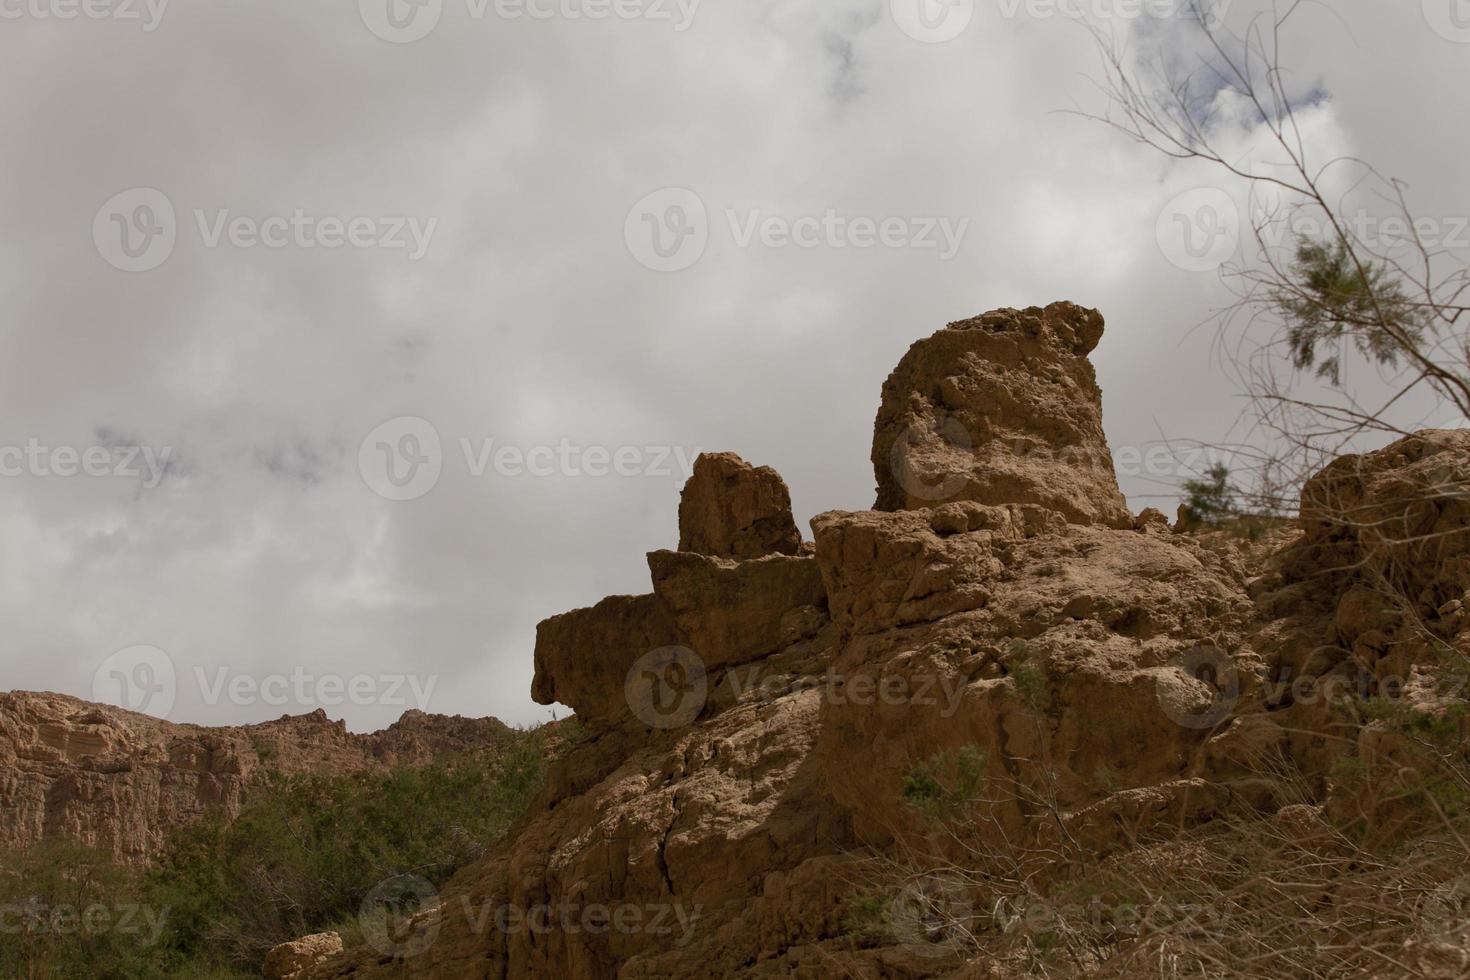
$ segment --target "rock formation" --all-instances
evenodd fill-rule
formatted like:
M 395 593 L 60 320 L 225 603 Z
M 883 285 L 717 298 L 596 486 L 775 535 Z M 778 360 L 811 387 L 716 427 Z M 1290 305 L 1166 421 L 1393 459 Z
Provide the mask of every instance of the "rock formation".
M 792 515 L 788 489 L 779 475 L 769 467 L 754 468 L 732 453 L 704 453 L 697 458 L 692 475 L 682 493 L 679 510 L 680 551 L 744 561 L 772 554 L 796 554 L 802 540 Z
M 264 980 L 297 980 L 308 969 L 343 951 L 343 941 L 338 933 L 321 933 L 283 944 L 271 949 L 266 958 L 264 966 Z
M 876 509 L 886 511 L 920 508 L 967 499 L 984 504 L 1038 504 L 1074 523 L 1126 528 L 1132 520 L 1118 486 L 1102 427 L 1101 396 L 1088 356 L 1103 335 L 1103 319 L 1098 312 L 1060 301 L 1042 309 L 998 310 L 958 322 L 913 345 L 884 384 L 872 455 L 878 486 Z
M 1127 864 L 1161 888 L 1272 841 L 1300 869 L 1329 868 L 1309 893 L 1287 880 L 1282 904 L 1352 910 L 1376 889 L 1333 879 L 1355 861 L 1328 820 L 1387 811 L 1407 800 L 1426 748 L 1322 693 L 1335 681 L 1385 688 L 1406 677 L 1407 702 L 1434 730 L 1467 735 L 1432 680 L 1447 651 L 1470 651 L 1470 432 L 1427 432 L 1331 466 L 1305 487 L 1300 526 L 1279 525 L 1259 537 L 1174 533 L 1157 510 L 1130 516 L 1111 470 L 1089 354 L 1103 332 L 1098 313 L 1061 302 L 1043 309 L 1001 310 L 955 324 L 914 345 L 884 386 L 872 450 L 879 488 L 875 510 L 818 514 L 810 543 L 799 540 L 781 477 L 726 453 L 702 457 L 679 505 L 679 549 L 649 554 L 650 591 L 550 617 L 537 628 L 533 697 L 574 708 L 580 729 L 554 754 L 541 798 L 509 841 L 457 875 L 393 933 L 337 953 L 333 937 L 312 937 L 274 952 L 267 973 L 301 980 L 751 977 L 970 978 L 1036 975 L 967 939 L 999 943 L 1033 928 L 1000 881 L 1040 881 L 1049 862 L 1090 869 Z M 1440 924 L 1396 948 L 1393 964 L 1414 963 L 1423 976 L 1465 976 L 1470 949 L 1434 907 L 1413 914 Z M 1439 861 L 1409 883 L 1448 909 L 1458 900 L 1454 861 Z M 1161 962 L 1142 931 L 1109 927 L 1099 943 Z M 1219 852 L 1185 837 L 1238 821 L 1257 828 Z M 1405 791 L 1375 794 L 1341 775 L 1346 755 Z M 94 757 L 98 735 L 50 735 L 53 753 L 82 742 Z M 179 777 L 197 794 L 213 761 Z M 1055 975 L 1091 975 L 1104 953 Z M 1095 975 L 1133 976 L 1126 956 Z M 964 824 L 935 822 L 958 803 Z M 1380 961 L 1346 975 L 1385 975 Z M 1213 975 L 1174 959 L 1180 975 Z
M 353 734 L 320 711 L 257 725 L 223 728 L 175 724 L 137 713 L 54 694 L 14 692 L 0 695 L 0 848 L 16 848 L 59 837 L 99 847 L 132 864 L 146 864 L 172 830 L 217 807 L 229 815 L 237 812 L 244 787 L 258 772 L 355 771 L 404 763 L 423 763 L 439 755 L 485 745 L 506 728 L 498 721 L 440 717 L 411 710 L 389 729 L 369 735 Z
M 1019 849 L 1053 847 L 1059 833 L 1102 852 L 1121 843 L 1118 831 L 1203 822 L 1256 787 L 1206 779 L 1207 751 L 1237 704 L 1258 702 L 1264 663 L 1249 641 L 1253 603 L 1237 552 L 1171 533 L 1162 520 L 1134 520 L 1122 502 L 1100 426 L 1100 394 L 1085 356 L 1101 338 L 1101 316 L 1066 303 L 1041 309 L 999 311 L 953 325 L 913 347 L 885 386 L 872 450 L 879 481 L 878 510 L 817 515 L 812 544 L 798 544 L 780 477 L 725 455 L 704 457 L 682 499 L 679 551 L 650 554 L 652 591 L 550 618 L 537 630 L 535 699 L 572 706 L 587 736 L 557 761 L 536 813 L 503 852 L 456 877 L 419 924 L 435 941 L 407 956 L 352 950 L 308 972 L 310 977 L 520 977 L 931 976 L 953 971 L 958 960 L 920 928 L 869 946 L 852 943 L 846 909 L 872 885 L 872 860 L 915 854 L 961 860 L 912 803 L 915 766 L 968 753 L 985 761 L 982 843 Z M 541 911 L 542 929 L 485 925 Z M 621 927 L 587 928 L 590 912 L 627 916 Z

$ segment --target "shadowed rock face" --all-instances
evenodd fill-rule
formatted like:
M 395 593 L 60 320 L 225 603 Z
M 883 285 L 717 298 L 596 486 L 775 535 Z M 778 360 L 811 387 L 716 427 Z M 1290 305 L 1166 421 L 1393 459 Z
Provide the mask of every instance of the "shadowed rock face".
M 878 488 L 875 509 L 886 511 L 923 508 L 967 499 L 984 504 L 1035 504 L 1058 512 L 1070 523 L 1126 528 L 1132 521 L 1117 483 L 1101 422 L 1101 395 L 1088 356 L 1103 335 L 1103 317 L 1096 311 L 1063 302 L 1040 308 L 998 310 L 956 323 L 913 345 L 884 384 L 875 430 L 872 457 Z
M 145 866 L 163 845 L 168 834 L 216 807 L 233 816 L 248 782 L 261 772 L 356 771 L 402 763 L 421 764 L 441 755 L 490 744 L 507 729 L 495 719 L 448 718 L 411 710 L 390 728 L 371 734 L 353 734 L 320 711 L 250 726 L 219 728 L 175 724 L 137 713 L 54 694 L 17 692 L 0 694 L 0 847 L 23 847 L 52 838 L 73 840 L 110 852 L 126 863 Z
M 648 727 L 628 703 L 628 687 L 645 668 L 657 670 L 668 664 L 648 662 L 657 653 L 666 661 L 696 649 L 699 671 L 718 671 L 759 660 L 818 634 L 827 623 L 823 582 L 814 557 L 797 554 L 801 547 L 784 482 L 770 467 L 753 467 L 731 453 L 701 454 L 684 490 L 679 511 L 680 551 L 657 551 L 648 555 L 653 594 L 610 597 L 592 607 L 554 616 L 538 625 L 532 695 L 539 704 L 566 703 L 588 725 Z

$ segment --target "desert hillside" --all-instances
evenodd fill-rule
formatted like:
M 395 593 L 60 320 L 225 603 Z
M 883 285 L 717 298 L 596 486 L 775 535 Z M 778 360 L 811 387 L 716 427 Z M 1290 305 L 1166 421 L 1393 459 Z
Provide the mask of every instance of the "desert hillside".
M 385 731 L 356 735 L 321 711 L 254 725 L 216 728 L 172 723 L 149 716 L 52 693 L 0 692 L 0 850 L 24 848 L 49 840 L 65 840 L 97 848 L 129 864 L 146 865 L 161 849 L 170 833 L 215 810 L 231 816 L 239 811 L 243 792 L 253 778 L 268 773 L 346 773 L 418 764 L 490 745 L 507 730 L 496 720 L 435 716 L 412 710 Z

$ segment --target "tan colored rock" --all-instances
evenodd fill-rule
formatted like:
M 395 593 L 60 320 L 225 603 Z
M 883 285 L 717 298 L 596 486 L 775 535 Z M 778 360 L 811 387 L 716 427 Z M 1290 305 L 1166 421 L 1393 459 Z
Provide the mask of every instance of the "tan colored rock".
M 52 838 L 69 839 L 111 852 L 127 863 L 145 866 L 160 849 L 168 833 L 217 807 L 229 817 L 238 811 L 244 786 L 260 772 L 356 771 L 404 762 L 410 764 L 489 743 L 507 730 L 495 719 L 448 718 L 411 711 L 391 727 L 375 734 L 354 734 L 321 711 L 251 726 L 215 728 L 178 724 L 57 694 L 13 692 L 0 694 L 0 847 L 21 848 Z
M 835 701 L 819 749 L 835 799 L 849 808 L 859 835 L 876 840 L 903 828 L 920 840 L 930 829 L 904 801 L 903 788 L 915 761 L 970 748 L 985 754 L 992 782 L 983 795 L 1006 802 L 990 814 L 996 829 L 1019 841 L 1044 829 L 1030 796 L 1042 791 L 1068 815 L 1088 812 L 1106 828 L 1104 801 L 1115 791 L 1176 784 L 1211 731 L 1254 696 L 1260 661 L 1242 638 L 1251 607 L 1240 583 L 1218 559 L 1185 538 L 1069 525 L 1028 531 L 1020 520 L 1006 530 L 980 530 L 940 537 L 929 526 L 926 512 L 823 514 L 815 520 L 818 559 L 827 578 L 833 619 L 849 638 L 836 657 L 836 671 L 848 682 L 893 695 Z M 1217 691 L 1181 668 L 1187 653 L 1211 648 L 1230 687 Z M 1078 827 L 1073 836 L 1094 836 L 1094 831 Z
M 1433 619 L 1456 610 L 1452 603 L 1463 599 L 1470 588 L 1470 430 L 1424 430 L 1371 453 L 1339 457 L 1304 485 L 1301 502 L 1302 543 L 1295 553 L 1293 573 L 1299 579 L 1328 577 L 1333 590 L 1358 582 L 1379 593 L 1389 592 L 1406 600 L 1417 614 Z M 1343 633 L 1383 629 L 1394 614 L 1359 596 L 1347 596 L 1358 601 L 1360 622 L 1343 622 Z
M 561 703 L 571 707 L 582 721 L 596 725 L 625 724 L 633 721 L 625 696 L 625 682 L 636 661 L 652 652 L 678 644 L 681 640 L 665 604 L 655 595 L 609 597 L 593 607 L 569 612 L 543 621 L 537 629 L 532 697 L 539 704 Z
M 594 731 L 551 762 L 544 796 L 506 846 L 456 876 L 414 926 L 435 939 L 421 955 L 393 961 L 370 950 L 346 951 L 306 971 L 310 980 L 494 977 L 647 980 L 689 977 L 1006 978 L 1033 974 L 1028 956 L 989 954 L 1007 938 L 984 919 L 1002 908 L 983 871 L 947 885 L 934 871 L 977 868 L 989 855 L 1008 874 L 1073 854 L 1072 871 L 1137 860 L 1152 883 L 1200 866 L 1213 841 L 1190 830 L 1264 825 L 1299 849 L 1323 847 L 1331 809 L 1328 771 L 1343 745 L 1403 765 L 1406 748 L 1375 726 L 1348 727 L 1332 705 L 1271 702 L 1268 667 L 1307 662 L 1335 643 L 1373 649 L 1401 627 L 1360 574 L 1365 565 L 1303 580 L 1326 557 L 1383 555 L 1383 571 L 1417 588 L 1445 631 L 1464 617 L 1457 536 L 1470 520 L 1455 496 L 1429 510 L 1389 506 L 1384 488 L 1453 486 L 1470 468 L 1458 462 L 1459 437 L 1434 437 L 1363 467 L 1327 475 L 1333 494 L 1416 534 L 1384 543 L 1315 516 L 1281 562 L 1225 536 L 1173 533 L 1158 512 L 1129 517 L 1111 475 L 1087 355 L 1102 332 L 1097 314 L 1063 303 L 1043 310 L 1003 311 L 957 325 L 916 346 L 885 388 L 874 459 L 886 458 L 905 426 L 928 432 L 949 411 L 979 436 L 963 459 L 923 435 L 903 451 L 932 477 L 962 476 L 952 500 L 929 500 L 880 477 L 880 510 L 824 513 L 813 520 L 814 545 L 793 555 L 733 546 L 724 504 L 707 510 L 710 545 L 649 555 L 653 594 L 616 598 L 544 621 L 537 634 L 535 696 L 571 704 Z M 626 676 L 637 659 L 663 644 L 689 650 L 703 667 L 700 708 L 672 726 L 630 724 Z M 914 887 L 979 925 L 966 945 L 897 912 Z M 939 827 L 914 804 L 941 778 L 950 786 L 974 759 L 964 821 Z M 1124 935 L 1097 946 L 1098 976 L 1130 976 L 1159 957 Z M 1287 757 L 1308 777 L 1284 796 L 1263 772 Z M 1425 530 L 1442 532 L 1425 568 L 1406 568 Z M 1421 672 L 1409 689 L 1413 707 L 1436 708 Z M 854 908 L 876 917 L 872 934 L 853 931 Z M 539 911 L 543 928 L 502 926 L 504 910 L 513 922 Z
M 554 763 L 536 814 L 503 852 L 445 886 L 441 908 L 423 914 L 438 940 L 423 956 L 393 966 L 394 977 L 567 976 L 571 978 L 1001 976 L 915 934 L 864 945 L 852 942 L 846 910 L 869 889 L 874 864 L 944 846 L 904 794 L 917 762 L 976 747 L 986 755 L 987 842 L 1054 849 L 1059 830 L 1099 850 L 1121 845 L 1120 822 L 1138 832 L 1207 820 L 1240 795 L 1212 784 L 1201 771 L 1205 745 L 1258 686 L 1259 659 L 1243 639 L 1252 606 L 1238 562 L 1145 520 L 1136 527 L 1112 481 L 1086 354 L 1098 340 L 1101 318 L 1072 306 L 986 317 L 918 345 L 887 387 L 880 429 L 897 421 L 895 392 L 912 382 L 920 417 L 933 390 L 1001 434 L 1044 440 L 1054 424 L 1072 455 L 1003 458 L 998 443 L 983 458 L 1014 476 L 952 501 L 903 501 L 901 510 L 824 514 L 814 519 L 815 547 L 797 556 L 731 548 L 725 519 L 714 520 L 721 542 L 649 556 L 653 595 L 620 598 L 545 621 L 538 632 L 536 697 L 572 704 L 598 732 Z M 703 709 L 673 729 L 628 725 L 624 682 L 631 663 L 662 643 L 695 651 L 706 670 Z M 684 911 L 688 931 L 552 929 L 541 935 L 480 927 L 458 909 L 561 904 Z M 368 954 L 347 954 L 314 971 L 313 978 L 387 975 Z M 1181 665 L 1189 650 L 1218 643 L 1223 691 Z M 986 402 L 977 383 L 994 374 L 1001 398 Z
M 679 509 L 679 550 L 735 560 L 749 560 L 772 554 L 796 555 L 801 547 L 801 538 L 792 516 L 789 492 L 779 473 L 769 467 L 753 467 L 733 453 L 703 453 L 696 460 L 692 474 L 682 493 Z
M 922 508 L 960 499 L 992 505 L 1035 504 L 1056 511 L 1072 523 L 1128 528 L 1133 520 L 1119 489 L 1101 422 L 1101 395 L 1088 356 L 1103 334 L 1103 318 L 1098 312 L 1064 302 L 1042 308 L 1002 309 L 956 323 L 913 345 L 885 383 L 875 429 L 872 457 L 878 488 L 875 510 L 888 511 Z
M 749 561 L 739 562 L 683 552 L 659 551 L 647 555 L 655 592 L 670 612 L 682 644 L 694 651 L 710 671 L 758 660 L 815 635 L 827 622 L 825 589 L 817 561 L 811 557 L 772 555 Z
M 296 980 L 306 970 L 343 951 L 343 943 L 339 933 L 329 932 L 309 936 L 276 946 L 267 953 L 263 973 L 265 980 Z

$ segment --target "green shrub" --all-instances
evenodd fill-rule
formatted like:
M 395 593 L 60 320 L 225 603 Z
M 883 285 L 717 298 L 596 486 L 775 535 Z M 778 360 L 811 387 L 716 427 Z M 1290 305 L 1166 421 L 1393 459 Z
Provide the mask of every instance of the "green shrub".
M 1235 493 L 1229 482 L 1229 470 L 1227 466 L 1218 463 L 1207 469 L 1204 480 L 1186 480 L 1182 486 L 1185 496 L 1180 509 L 1181 524 L 1188 529 L 1214 529 L 1242 513 L 1236 502 Z
M 21 854 L 9 854 L 0 859 L 0 976 L 34 978 L 96 977 L 100 980 L 129 980 L 166 976 L 153 963 L 166 909 L 151 904 L 138 875 L 115 864 L 109 856 L 71 842 L 47 842 Z
M 116 867 L 108 857 L 73 845 L 49 846 L 0 861 L 0 907 L 13 910 L 0 929 L 15 921 L 32 923 L 17 942 L 0 935 L 0 977 L 148 980 L 170 976 L 212 980 L 258 975 L 265 953 L 275 945 L 316 932 L 340 929 L 346 942 L 362 940 L 355 921 L 361 903 L 384 879 L 409 873 L 437 887 L 509 833 L 540 790 L 545 752 L 540 734 L 515 731 L 489 750 L 424 766 L 350 775 L 273 775 L 251 786 L 236 821 L 214 814 L 176 833 L 152 871 L 141 874 Z M 135 904 L 154 913 L 143 937 L 126 930 L 58 930 L 15 910 L 89 905 L 113 909 Z
M 958 815 L 977 798 L 984 784 L 988 765 L 988 755 L 976 745 L 965 745 L 957 751 L 942 753 L 920 763 L 905 777 L 903 796 L 906 802 L 931 820 L 942 821 Z
M 355 915 L 360 902 L 381 880 L 410 873 L 437 886 L 503 836 L 525 811 L 541 784 L 542 754 L 538 736 L 517 733 L 490 756 L 474 755 L 421 767 L 399 767 L 385 774 L 274 776 L 253 789 L 236 820 L 207 819 L 181 832 L 151 878 L 175 910 L 166 939 L 171 946 L 187 953 L 209 948 L 223 954 L 224 963 L 256 965 L 271 947 Z

